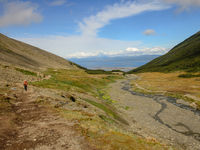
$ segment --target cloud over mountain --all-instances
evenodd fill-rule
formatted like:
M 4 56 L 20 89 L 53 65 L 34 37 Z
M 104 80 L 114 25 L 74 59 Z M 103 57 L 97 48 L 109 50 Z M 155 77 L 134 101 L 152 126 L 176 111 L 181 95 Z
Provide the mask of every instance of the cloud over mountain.
M 119 56 L 132 56 L 149 55 L 161 55 L 167 52 L 169 50 L 166 48 L 158 47 L 146 48 L 142 48 L 128 47 L 128 48 L 124 50 L 114 51 L 98 51 L 91 53 L 93 52 L 82 52 L 74 53 L 68 56 L 67 58 L 83 58 L 87 57 L 102 56 L 116 57 Z

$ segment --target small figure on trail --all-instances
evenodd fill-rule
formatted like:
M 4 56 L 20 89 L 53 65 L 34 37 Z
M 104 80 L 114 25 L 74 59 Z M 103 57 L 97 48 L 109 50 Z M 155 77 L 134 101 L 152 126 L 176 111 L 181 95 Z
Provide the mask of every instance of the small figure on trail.
M 24 90 L 27 91 L 27 89 L 28 83 L 26 79 L 24 82 Z

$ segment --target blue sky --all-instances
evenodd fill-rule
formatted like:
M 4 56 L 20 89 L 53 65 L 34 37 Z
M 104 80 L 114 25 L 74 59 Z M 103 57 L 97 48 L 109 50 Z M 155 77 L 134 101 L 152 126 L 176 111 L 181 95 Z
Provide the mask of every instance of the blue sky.
M 133 55 L 164 54 L 174 46 L 188 37 L 200 30 L 200 0 L 103 0 L 31 0 L 0 0 L 0 32 L 6 35 L 33 45 L 58 55 L 66 58 L 75 57 L 84 57 L 102 55 L 114 56 Z

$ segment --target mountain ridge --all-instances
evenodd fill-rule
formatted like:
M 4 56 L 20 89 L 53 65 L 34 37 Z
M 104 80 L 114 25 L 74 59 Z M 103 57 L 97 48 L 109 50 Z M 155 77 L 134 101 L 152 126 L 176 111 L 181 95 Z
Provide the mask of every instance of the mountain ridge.
M 167 53 L 138 68 L 131 71 L 128 73 L 141 72 L 162 72 L 181 71 L 188 71 L 195 72 L 200 71 L 200 32 L 197 32 L 197 33 L 193 35 L 177 45 L 173 48 Z
M 36 47 L 22 42 L 8 37 L 0 33 L 0 63 L 11 65 L 13 65 L 13 64 L 19 67 L 25 67 L 30 69 L 39 70 L 44 70 L 48 68 L 62 68 L 66 69 L 73 68 L 77 68 L 74 64 L 67 60 L 63 58 L 41 49 Z

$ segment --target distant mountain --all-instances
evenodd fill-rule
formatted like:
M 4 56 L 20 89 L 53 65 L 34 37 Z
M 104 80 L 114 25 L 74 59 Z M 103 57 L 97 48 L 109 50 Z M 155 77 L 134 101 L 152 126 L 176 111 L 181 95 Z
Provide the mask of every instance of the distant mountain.
M 6 36 L 2 34 L 0 34 L 0 64 L 8 64 L 18 66 L 20 67 L 24 67 L 37 70 L 49 68 L 76 68 L 75 65 L 68 61 L 63 58 L 60 57 L 45 51 L 38 48 L 24 43 L 13 39 Z
M 103 56 L 96 56 L 84 58 L 73 58 L 69 59 L 69 60 L 78 64 L 89 69 L 100 68 L 131 68 L 129 67 L 133 68 L 138 67 L 145 64 L 146 63 L 154 59 L 160 55 L 143 55 L 141 56 L 119 56 L 115 57 Z
M 130 72 L 130 73 L 137 72 L 161 72 L 180 71 L 178 70 L 186 71 L 190 71 L 195 72 L 200 71 L 200 31 L 176 46 L 166 54 L 157 58 L 146 64 L 138 68 L 131 71 Z

